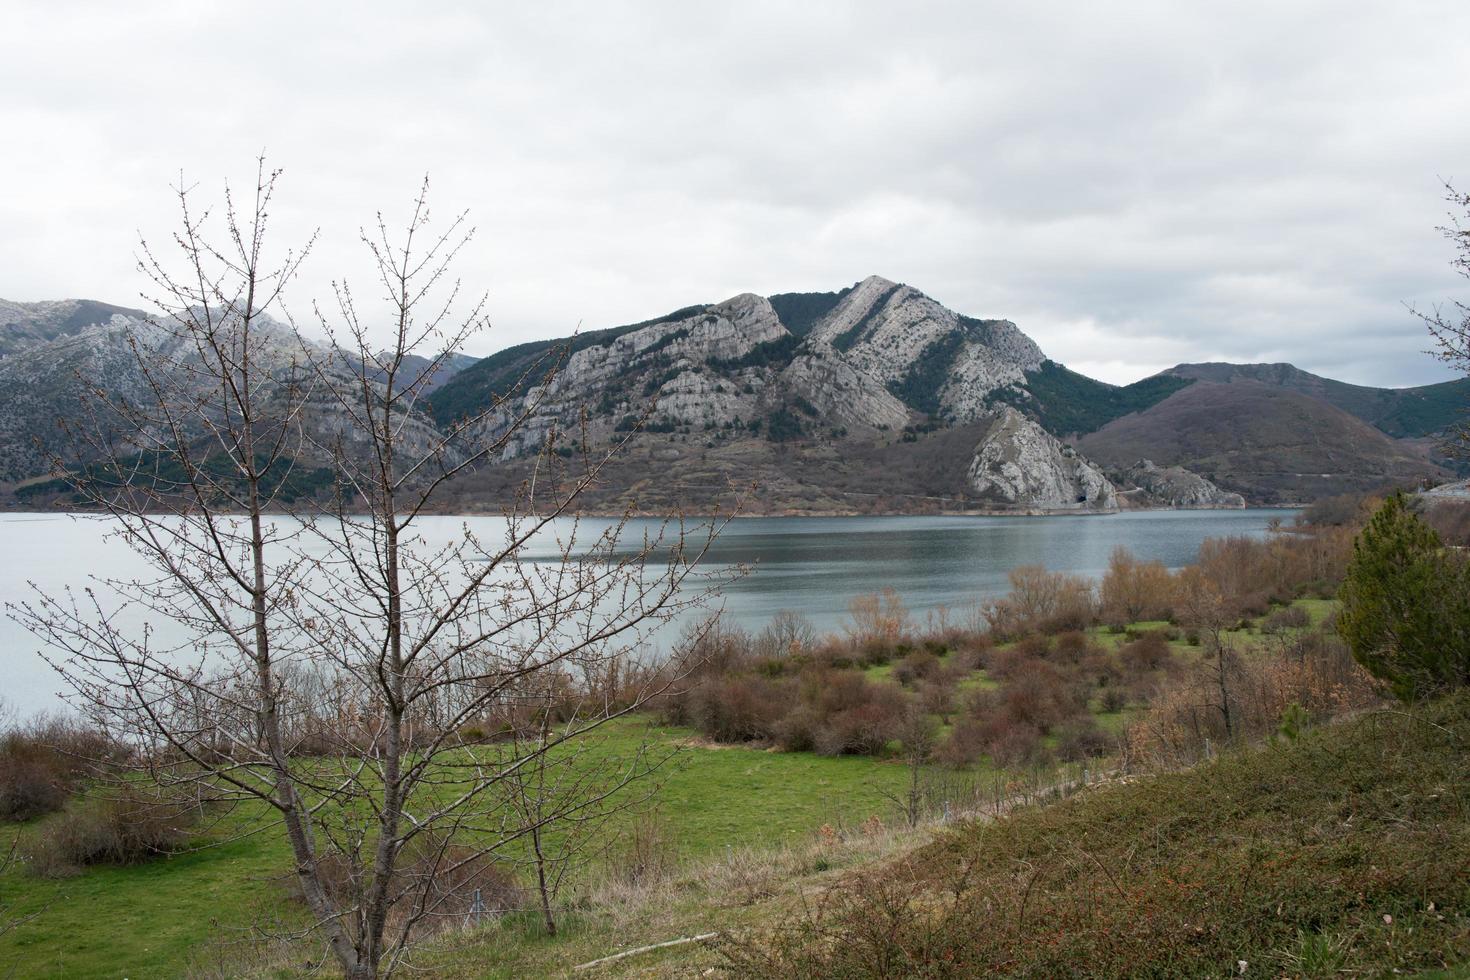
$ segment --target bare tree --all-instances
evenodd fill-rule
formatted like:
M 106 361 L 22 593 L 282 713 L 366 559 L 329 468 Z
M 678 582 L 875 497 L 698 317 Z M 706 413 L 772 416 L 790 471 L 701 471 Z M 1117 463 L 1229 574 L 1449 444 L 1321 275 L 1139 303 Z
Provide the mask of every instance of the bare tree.
M 571 878 L 603 854 L 610 839 L 609 826 L 615 817 L 633 812 L 648 803 L 662 783 L 652 774 L 674 759 L 675 750 L 643 744 L 631 755 L 608 754 L 598 739 L 581 739 L 559 751 L 546 750 L 564 726 L 574 725 L 582 708 L 580 701 L 557 696 L 550 688 L 545 701 L 525 731 L 517 731 L 503 749 L 511 760 L 525 760 L 510 768 L 502 790 L 511 826 L 525 834 L 523 865 L 530 867 L 536 899 L 547 935 L 556 935 L 558 899 Z M 635 778 L 640 782 L 635 793 L 626 789 Z
M 762 656 L 781 657 L 799 654 L 815 646 L 817 634 L 813 625 L 803 614 L 792 610 L 783 609 L 777 611 L 767 625 L 763 628 L 754 641 L 757 649 Z
M 1436 346 L 1431 353 L 1457 371 L 1470 376 L 1470 304 L 1453 299 L 1448 305 L 1439 305 L 1430 310 L 1410 309 L 1426 323 Z M 1445 182 L 1446 200 L 1452 207 L 1448 224 L 1437 229 L 1452 243 L 1456 251 L 1450 265 L 1463 277 L 1470 279 L 1470 193 L 1457 191 L 1452 184 Z M 1446 433 L 1445 449 L 1455 456 L 1470 456 L 1470 420 L 1462 420 Z
M 554 354 L 525 380 L 525 399 L 501 398 L 443 430 L 431 424 L 420 403 L 434 374 L 484 323 L 484 297 L 465 302 L 450 268 L 472 233 L 462 214 L 432 233 L 425 181 L 402 233 L 395 237 L 382 215 L 364 236 L 387 315 L 363 318 L 350 286 L 338 282 L 331 311 L 313 307 L 325 346 L 269 318 L 306 250 L 265 262 L 267 220 L 277 177 L 260 163 L 252 207 L 239 212 L 227 187 L 219 248 L 181 184 L 180 272 L 143 245 L 142 261 L 164 313 L 132 347 L 145 385 L 131 397 L 94 387 L 89 424 L 70 427 L 84 464 L 67 475 L 149 567 L 150 574 L 61 595 L 38 594 L 11 613 L 48 643 L 80 709 L 137 745 L 136 767 L 163 784 L 203 784 L 211 798 L 252 805 L 285 835 L 310 919 L 346 977 L 391 974 L 416 938 L 453 911 L 464 892 L 445 883 L 473 881 L 487 859 L 519 845 L 528 827 L 508 817 L 499 788 L 538 760 L 642 705 L 678 677 L 667 670 L 621 669 L 628 682 L 530 743 L 487 749 L 484 734 L 543 694 L 548 677 L 570 684 L 636 661 L 655 628 L 708 596 L 708 583 L 689 579 L 720 524 L 712 520 L 693 536 L 676 515 L 627 545 L 628 514 L 600 526 L 577 516 L 577 502 L 621 445 L 592 449 L 583 433 L 570 464 L 552 452 L 565 440 L 557 426 L 527 432 L 542 390 L 561 362 Z M 545 450 L 530 479 L 487 540 L 465 523 L 431 519 L 436 492 L 529 438 Z M 537 827 L 580 812 L 587 801 L 569 798 L 538 810 Z M 120 603 L 149 611 L 164 629 L 131 629 L 117 616 Z M 642 777 L 652 766 L 638 761 L 622 770 L 608 794 Z M 371 325 L 382 321 L 391 334 L 381 346 Z
M 1180 601 L 1186 625 L 1201 632 L 1205 656 L 1204 663 L 1213 683 L 1215 701 L 1204 705 L 1219 712 L 1227 740 L 1233 740 L 1237 731 L 1234 680 L 1240 672 L 1239 657 L 1228 633 L 1229 628 L 1238 618 L 1216 584 L 1195 566 L 1189 566 L 1180 578 Z
M 898 733 L 901 755 L 907 770 L 908 777 L 906 786 L 900 791 L 880 790 L 881 794 L 899 807 L 909 827 L 916 827 L 923 813 L 925 794 L 923 779 L 925 768 L 932 758 L 938 743 L 938 726 L 935 720 L 920 704 L 912 700 L 905 707 Z

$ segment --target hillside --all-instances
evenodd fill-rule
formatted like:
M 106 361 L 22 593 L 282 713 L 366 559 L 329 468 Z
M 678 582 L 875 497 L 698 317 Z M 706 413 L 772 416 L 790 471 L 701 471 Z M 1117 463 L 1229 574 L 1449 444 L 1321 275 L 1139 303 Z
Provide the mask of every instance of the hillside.
M 1094 380 L 1048 359 L 1036 370 L 1027 372 L 1025 391 L 1002 393 L 1001 398 L 1033 415 L 1048 431 L 1063 437 L 1073 437 L 1095 431 L 1117 418 L 1145 410 L 1192 383 L 1188 378 L 1157 375 L 1121 387 Z
M 1431 385 L 1398 389 L 1354 385 L 1319 376 L 1285 363 L 1257 364 L 1200 363 L 1178 365 L 1156 376 L 1224 383 L 1248 381 L 1291 390 L 1329 403 L 1396 438 L 1428 437 L 1440 434 L 1470 411 L 1470 379 L 1462 379 Z
M 1228 383 L 1197 381 L 1144 411 L 1119 418 L 1077 441 L 1080 449 L 1108 466 L 1123 467 L 1145 456 L 1162 465 L 1182 466 L 1258 502 L 1297 501 L 1339 492 L 1445 478 L 1445 472 L 1416 451 L 1330 403 L 1289 389 L 1245 380 Z
M 999 821 L 966 825 L 917 852 L 863 869 L 767 932 L 725 943 L 726 955 L 744 976 L 929 976 L 1316 976 L 1416 974 L 1470 961 L 1469 850 L 1470 815 L 1470 698 L 1462 694 L 1425 708 L 1386 712 L 1311 732 L 1294 742 L 1239 750 L 1188 772 L 1143 778 Z

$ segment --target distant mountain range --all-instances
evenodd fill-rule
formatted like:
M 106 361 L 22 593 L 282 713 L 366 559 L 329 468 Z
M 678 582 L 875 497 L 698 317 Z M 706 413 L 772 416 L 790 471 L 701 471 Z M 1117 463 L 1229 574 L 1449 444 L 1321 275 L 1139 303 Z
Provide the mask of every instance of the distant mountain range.
M 499 404 L 478 435 L 498 436 L 520 415 L 530 415 L 502 458 L 452 483 L 446 504 L 465 511 L 496 506 L 514 493 L 549 431 L 579 426 L 599 445 L 627 437 L 630 445 L 588 500 L 593 507 L 705 508 L 753 485 L 747 509 L 767 513 L 923 512 L 944 511 L 1097 512 L 1132 506 L 1231 506 L 1301 500 L 1350 489 L 1448 479 L 1449 473 L 1434 454 L 1434 437 L 1470 405 L 1470 379 L 1411 389 L 1380 389 L 1344 384 L 1285 365 L 1184 364 L 1128 386 L 1105 385 L 1051 361 L 1012 321 L 961 316 L 912 287 L 874 276 L 836 292 L 740 296 L 620 327 L 514 346 L 481 360 L 457 359 L 440 373 L 419 426 L 440 429 Z M 75 301 L 0 306 L 0 489 L 23 506 L 65 503 L 38 448 L 75 400 L 78 372 L 126 395 L 138 387 L 125 338 L 148 328 L 141 312 L 100 303 Z

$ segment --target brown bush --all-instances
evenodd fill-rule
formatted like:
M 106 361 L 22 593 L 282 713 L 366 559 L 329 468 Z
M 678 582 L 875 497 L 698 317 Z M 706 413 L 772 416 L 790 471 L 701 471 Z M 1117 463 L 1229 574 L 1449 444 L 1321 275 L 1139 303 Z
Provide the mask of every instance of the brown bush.
M 1091 581 L 1085 577 L 1049 572 L 1042 566 L 1020 566 L 1009 573 L 1011 590 L 1007 597 L 988 602 L 981 610 L 991 631 L 998 639 L 1012 639 L 1030 632 L 1052 633 L 1084 629 L 1093 624 L 1096 618 L 1096 602 Z
M 940 743 L 935 752 L 935 758 L 943 764 L 958 768 L 974 764 L 986 753 L 988 739 L 985 725 L 975 716 L 965 716 L 956 720 L 947 738 Z
M 1075 762 L 1107 755 L 1116 747 L 1116 740 L 1100 729 L 1092 718 L 1084 717 L 1071 720 L 1058 731 L 1057 756 L 1064 761 Z
M 1122 626 L 1142 620 L 1169 619 L 1173 614 L 1175 590 L 1173 577 L 1160 561 L 1139 562 L 1126 548 L 1119 546 L 1111 555 L 1108 568 L 1099 585 L 1099 612 L 1103 621 L 1111 625 Z
M 863 651 L 871 663 L 884 662 L 904 639 L 909 631 L 909 614 L 899 594 L 890 587 L 879 592 L 854 597 L 849 604 L 850 623 L 845 628 L 854 648 Z
M 931 678 L 939 672 L 942 666 L 940 659 L 931 652 L 920 650 L 908 654 L 893 667 L 892 678 L 905 687 L 911 687 L 917 681 Z
M 691 691 L 687 700 L 688 723 L 713 741 L 732 743 L 770 739 L 775 733 L 776 725 L 788 710 L 793 697 L 791 685 L 758 674 L 712 678 Z
M 995 650 L 989 658 L 988 675 L 997 680 L 1005 680 L 1022 675 L 1030 670 L 1034 664 L 1048 660 L 1052 654 L 1052 643 L 1049 637 L 1037 634 L 1030 634 L 1008 647 Z
M 1076 665 L 1091 657 L 1102 653 L 1102 648 L 1085 633 L 1073 630 L 1061 633 L 1056 636 L 1051 653 L 1053 659 L 1059 663 L 1070 665 Z
M 959 670 L 968 671 L 985 668 L 989 662 L 989 658 L 996 644 L 988 632 L 966 631 L 951 640 L 949 646 L 953 652 L 949 662 Z
M 1001 699 L 1002 717 L 1005 724 L 1030 726 L 1045 734 L 1064 721 L 1087 709 L 1087 698 L 1075 683 L 1068 682 L 1056 669 L 1046 664 L 1038 664 L 1033 670 L 1008 684 L 1003 690 Z
M 1146 631 L 1136 639 L 1122 646 L 1119 651 L 1119 659 L 1125 670 L 1135 675 L 1164 669 L 1172 660 L 1174 655 L 1165 633 L 1161 631 Z
M 849 670 L 811 670 L 802 677 L 798 702 L 786 716 L 773 726 L 776 741 L 788 750 L 813 749 L 822 754 L 880 754 L 895 736 L 904 713 L 905 698 L 893 685 L 872 683 L 860 672 Z
M 1352 526 L 1362 525 L 1381 501 L 1376 496 L 1359 492 L 1343 494 L 1319 498 L 1307 506 L 1296 518 L 1298 525 L 1317 527 Z
M 987 750 L 994 764 L 1000 768 L 1017 769 L 1039 764 L 1047 761 L 1049 754 L 1043 745 L 1041 733 L 1033 727 L 1025 724 L 1011 724 L 987 740 Z
M 1262 649 L 1253 656 L 1231 658 L 1227 681 L 1230 692 L 1232 730 L 1235 738 L 1262 738 L 1275 732 L 1288 708 L 1294 705 L 1314 722 L 1378 703 L 1381 695 L 1372 678 L 1353 660 L 1340 640 L 1316 634 L 1319 639 L 1296 646 L 1292 657 Z M 1207 741 L 1220 745 L 1228 739 L 1220 704 L 1218 664 L 1208 663 L 1163 679 L 1146 712 L 1129 728 L 1126 740 L 1130 756 L 1138 761 L 1168 765 L 1194 761 L 1204 753 Z
M 950 715 L 955 711 L 956 678 L 953 672 L 941 669 L 932 679 L 919 682 L 917 692 L 918 704 L 924 712 L 939 716 L 947 723 Z
M 150 795 L 140 788 L 124 785 L 90 799 L 79 800 L 38 828 L 25 845 L 24 857 L 31 872 L 44 877 L 62 877 L 75 874 L 85 867 L 101 864 L 137 864 L 175 851 L 182 847 L 201 814 L 199 802 L 168 796 Z
M 68 719 L 44 719 L 24 727 L 11 729 L 0 736 L 0 821 L 22 821 L 60 810 L 82 782 L 98 765 L 121 759 L 127 753 L 104 734 Z

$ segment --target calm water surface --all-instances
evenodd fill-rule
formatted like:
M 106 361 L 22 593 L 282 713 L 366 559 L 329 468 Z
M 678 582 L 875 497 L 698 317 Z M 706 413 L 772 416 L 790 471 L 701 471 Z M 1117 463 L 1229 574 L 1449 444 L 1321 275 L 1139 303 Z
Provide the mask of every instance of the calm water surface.
M 734 521 L 715 545 L 710 558 L 716 564 L 750 564 L 753 573 L 726 586 L 723 602 L 727 615 L 747 628 L 758 629 L 779 609 L 803 612 L 821 631 L 839 628 L 851 597 L 892 585 L 916 614 L 943 607 L 961 611 L 978 600 L 1005 593 L 1007 571 L 1021 564 L 1043 564 L 1049 569 L 1096 576 L 1104 570 L 1113 548 L 1124 544 L 1139 557 L 1177 567 L 1192 563 L 1203 539 L 1229 535 L 1265 536 L 1270 518 L 1289 520 L 1294 511 L 1256 509 L 1240 511 L 1160 511 L 1089 517 L 930 517 L 750 518 Z M 0 515 L 0 601 L 11 604 L 30 595 L 29 581 L 51 591 L 88 585 L 88 575 L 123 577 L 143 571 L 136 558 L 123 544 L 105 539 L 106 523 L 57 515 Z M 24 714 L 54 706 L 62 684 L 40 656 L 38 641 L 7 616 L 0 620 L 0 697 Z M 421 530 L 427 542 L 450 540 L 466 518 L 427 517 Z M 469 522 L 493 541 L 499 519 L 474 517 Z M 628 536 L 637 537 L 654 522 L 634 522 Z M 532 552 L 548 558 L 557 554 L 549 541 Z

